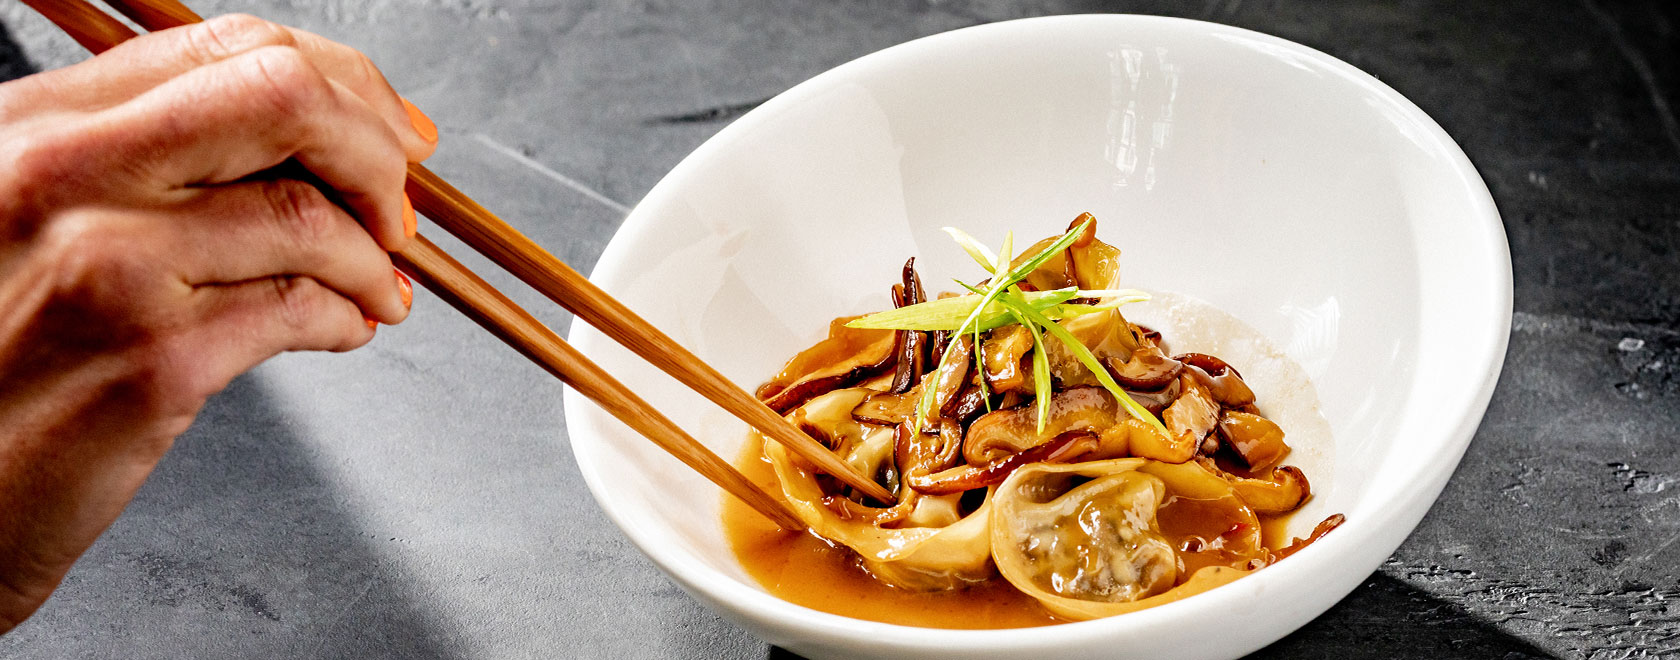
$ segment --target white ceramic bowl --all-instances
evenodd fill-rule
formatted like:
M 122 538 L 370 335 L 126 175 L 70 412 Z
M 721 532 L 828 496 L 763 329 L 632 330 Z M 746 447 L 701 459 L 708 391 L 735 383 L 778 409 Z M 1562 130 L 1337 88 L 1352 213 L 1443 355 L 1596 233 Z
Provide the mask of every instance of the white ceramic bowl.
M 821 335 L 828 318 L 881 308 L 902 260 L 912 254 L 931 283 L 973 274 L 973 267 L 938 229 L 956 225 L 995 245 L 1007 229 L 1027 240 L 1057 232 L 1082 210 L 1098 216 L 1101 238 L 1124 249 L 1128 286 L 1182 292 L 1211 302 L 1258 329 L 1308 370 L 1334 434 L 1326 474 L 1315 474 L 1314 514 L 1344 512 L 1346 525 L 1290 559 L 1207 594 L 1125 616 L 1037 629 L 998 631 L 930 630 L 854 620 L 794 606 L 769 595 L 741 570 L 720 532 L 718 490 L 569 390 L 565 400 L 571 442 L 583 474 L 605 512 L 641 550 L 695 598 L 769 641 L 814 658 L 1235 657 L 1282 637 L 1324 611 L 1359 584 L 1402 542 L 1442 490 L 1481 419 L 1502 364 L 1511 316 L 1510 260 L 1500 218 L 1482 181 L 1456 144 L 1414 104 L 1355 67 L 1303 46 L 1254 32 L 1201 22 L 1137 16 L 1067 16 L 991 24 L 920 39 L 858 59 L 794 87 L 727 127 L 681 163 L 637 206 L 605 251 L 591 279 L 749 390 Z M 746 427 L 581 323 L 571 340 L 725 458 L 735 458 Z

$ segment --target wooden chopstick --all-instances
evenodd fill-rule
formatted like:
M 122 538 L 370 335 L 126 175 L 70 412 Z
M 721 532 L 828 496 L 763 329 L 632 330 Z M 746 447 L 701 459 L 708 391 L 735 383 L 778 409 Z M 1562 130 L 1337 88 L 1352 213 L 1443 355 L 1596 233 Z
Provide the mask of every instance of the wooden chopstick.
M 406 273 L 505 342 L 596 403 L 678 459 L 754 507 L 786 530 L 802 530 L 807 527 L 779 500 L 764 493 L 736 469 L 687 434 L 524 310 L 422 236 L 415 236 L 414 247 L 393 255 L 393 261 Z
M 594 327 L 729 412 L 838 479 L 881 502 L 893 502 L 897 499 L 881 485 L 855 471 L 851 466 L 747 392 L 503 220 L 419 164 L 410 164 L 407 190 L 417 210 L 473 248 Z
M 670 453 L 787 530 L 805 530 L 804 525 L 782 501 L 765 493 L 727 462 L 681 430 L 651 406 L 563 341 L 558 335 L 422 236 L 416 236 L 409 246 L 392 257 L 399 268 L 498 337 Z M 96 54 L 137 35 L 83 0 L 26 0 L 30 5 Z M 197 17 L 173 0 L 164 1 L 180 11 L 152 7 L 150 12 L 136 10 L 129 16 L 149 29 L 171 28 L 182 12 Z M 151 5 L 147 0 L 130 4 Z
M 59 0 L 23 0 L 24 3 L 54 23 L 81 45 L 96 55 L 117 44 L 137 36 L 132 29 L 100 10 L 84 2 L 66 2 Z
M 201 17 L 184 5 L 173 0 L 151 2 L 127 0 L 104 0 L 105 3 L 148 30 L 153 31 L 202 21 Z
M 857 471 L 833 453 L 710 366 L 493 213 L 420 164 L 410 163 L 407 189 L 416 210 L 563 307 L 743 421 L 835 477 L 881 502 L 896 500 L 889 490 Z M 196 13 L 175 0 L 105 0 L 150 31 L 202 20 Z
M 487 209 L 420 164 L 409 164 L 408 193 L 417 211 L 581 319 L 764 434 L 841 481 L 884 503 L 897 500 L 887 489 L 856 470 L 833 453 L 587 279 Z M 150 31 L 202 20 L 197 14 L 176 0 L 105 0 Z

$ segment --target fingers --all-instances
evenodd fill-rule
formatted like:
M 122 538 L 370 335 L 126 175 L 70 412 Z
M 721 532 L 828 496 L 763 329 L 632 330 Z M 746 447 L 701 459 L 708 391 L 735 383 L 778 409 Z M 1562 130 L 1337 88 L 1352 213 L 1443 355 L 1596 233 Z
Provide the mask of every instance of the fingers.
M 296 47 L 331 80 L 345 87 L 362 99 L 397 132 L 408 162 L 420 162 L 429 157 L 435 149 L 438 136 L 435 124 L 422 112 L 394 91 L 382 73 L 367 56 L 357 50 L 311 33 L 293 28 L 286 28 L 295 39 Z
M 33 94 L 43 103 L 62 110 L 92 111 L 116 106 L 193 69 L 230 59 L 266 47 L 296 48 L 321 74 L 363 100 L 397 134 L 407 160 L 419 163 L 435 150 L 436 128 L 428 118 L 399 97 L 372 61 L 357 50 L 310 33 L 249 16 L 237 14 L 217 17 L 200 23 L 157 32 L 128 41 L 95 58 L 51 73 L 26 79 L 28 83 L 42 87 L 43 94 Z
M 347 351 L 362 346 L 372 339 L 376 330 L 363 320 L 356 304 L 310 278 L 277 276 L 233 285 L 202 287 L 194 292 L 193 304 L 201 321 L 193 326 L 192 333 L 182 339 L 194 348 L 196 391 L 217 392 L 231 379 L 276 354 L 288 351 L 312 350 Z
M 89 158 L 102 159 L 113 168 L 141 170 L 166 190 L 185 185 L 211 185 L 237 180 L 293 159 L 321 180 L 387 251 L 400 251 L 413 227 L 413 213 L 402 193 L 407 163 L 395 133 L 363 100 L 323 76 L 296 48 L 266 47 L 194 69 L 100 115 L 81 134 Z
M 173 226 L 159 229 L 154 234 L 170 237 L 169 253 L 176 255 L 175 266 L 189 284 L 198 286 L 245 281 L 277 274 L 304 275 L 353 301 L 367 318 L 389 324 L 401 323 L 408 312 L 389 257 L 351 217 L 313 186 L 293 179 L 243 182 L 193 190 L 195 195 L 168 210 L 162 220 Z

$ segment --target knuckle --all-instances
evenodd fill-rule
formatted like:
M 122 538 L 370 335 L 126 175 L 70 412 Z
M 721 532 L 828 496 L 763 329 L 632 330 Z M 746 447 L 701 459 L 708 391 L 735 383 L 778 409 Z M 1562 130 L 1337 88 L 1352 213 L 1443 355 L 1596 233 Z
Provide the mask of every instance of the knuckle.
M 146 247 L 138 246 L 132 229 L 116 218 L 96 212 L 72 211 L 56 216 L 38 233 L 32 259 L 38 259 L 45 298 L 40 319 L 57 344 L 112 352 L 151 342 L 177 324 L 168 302 L 167 267 L 147 255 Z
M 304 182 L 286 179 L 265 183 L 264 192 L 273 215 L 287 241 L 305 253 L 315 253 L 329 245 L 339 230 L 341 211 L 314 186 Z
M 360 51 L 353 51 L 349 72 L 353 79 L 345 81 L 356 88 L 365 88 L 376 84 L 383 85 L 384 78 L 382 73 L 372 59 Z
M 290 330 L 301 346 L 332 351 L 349 351 L 370 340 L 360 322 L 350 323 L 346 319 L 359 317 L 359 314 L 346 315 L 345 310 L 354 308 L 353 304 L 310 277 L 273 277 L 277 299 L 275 313 L 282 325 Z
M 7 137 L 3 148 L 5 163 L 3 167 L 8 171 L 12 197 L 19 200 L 48 194 L 73 182 L 71 174 L 78 163 L 83 162 L 81 145 L 73 133 L 53 130 L 35 130 L 12 134 Z
M 45 243 L 57 266 L 58 283 L 64 288 L 80 290 L 92 285 L 104 286 L 129 281 L 137 275 L 135 271 L 143 265 L 122 247 L 126 242 L 112 222 L 88 213 L 70 213 L 54 220 L 45 232 Z
M 187 36 L 189 47 L 193 49 L 206 61 L 220 60 L 251 48 L 265 46 L 294 46 L 296 42 L 292 34 L 281 26 L 248 14 L 231 14 L 216 17 L 193 26 Z
M 270 279 L 274 285 L 275 299 L 274 312 L 280 322 L 288 329 L 300 332 L 311 326 L 312 322 L 320 316 L 320 302 L 322 287 L 312 279 L 304 277 L 277 276 Z
M 293 48 L 277 47 L 266 47 L 251 52 L 247 74 L 251 77 L 252 97 L 267 106 L 266 110 L 281 119 L 301 119 L 318 110 L 330 97 L 330 90 L 326 81 L 301 52 Z

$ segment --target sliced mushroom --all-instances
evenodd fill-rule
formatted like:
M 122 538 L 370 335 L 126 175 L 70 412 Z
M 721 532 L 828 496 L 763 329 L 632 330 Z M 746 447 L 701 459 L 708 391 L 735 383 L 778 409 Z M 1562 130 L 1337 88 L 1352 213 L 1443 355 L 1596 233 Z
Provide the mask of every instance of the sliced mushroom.
M 1178 380 L 1174 379 L 1163 389 L 1156 391 L 1140 391 L 1128 390 L 1128 394 L 1137 402 L 1152 413 L 1158 416 L 1183 392 Z
M 918 382 L 925 371 L 927 333 L 911 330 L 898 330 L 895 339 L 895 350 L 898 357 L 891 391 L 897 393 L 906 392 Z M 924 303 L 925 297 L 919 277 L 914 268 L 914 256 L 903 265 L 902 283 L 893 287 L 895 308 Z
M 895 441 L 895 460 L 901 476 L 907 480 L 914 477 L 927 475 L 950 468 L 958 462 L 962 443 L 961 430 L 954 422 L 944 419 L 934 433 L 920 433 L 912 431 L 908 423 L 899 425 L 896 430 Z M 900 498 L 905 497 L 901 491 Z
M 891 426 L 901 424 L 914 419 L 918 403 L 925 384 L 921 384 L 904 393 L 883 392 L 870 395 L 852 410 L 852 417 L 857 421 Z
M 948 330 L 941 330 L 929 333 L 928 350 L 928 361 L 926 364 L 933 365 L 937 365 L 940 359 L 943 355 L 947 347 L 953 333 Z
M 890 330 L 848 328 L 845 324 L 857 317 L 843 317 L 831 321 L 828 338 L 801 352 L 786 364 L 779 375 L 758 389 L 757 396 L 778 413 L 784 413 L 821 394 L 850 385 L 891 368 L 896 357 L 893 353 L 895 332 Z
M 929 475 L 911 474 L 905 481 L 912 489 L 928 495 L 946 495 L 1000 484 L 1014 471 L 1027 464 L 1063 462 L 1088 454 L 1098 444 L 1099 435 L 1087 430 L 1079 430 L 1063 433 L 1046 442 L 989 464 L 959 466 Z
M 942 408 L 941 412 L 946 419 L 955 421 L 965 429 L 983 409 L 985 404 L 986 398 L 977 385 L 971 383 L 956 397 L 952 399 Z
M 1090 212 L 1084 212 L 1071 221 L 1066 230 L 1070 231 L 1082 223 L 1089 221 L 1089 224 L 1084 232 L 1079 235 L 1070 246 L 1072 248 L 1085 248 L 1091 245 L 1096 239 L 1096 218 Z
M 1118 383 L 1128 390 L 1153 391 L 1165 388 L 1177 378 L 1183 370 L 1183 364 L 1166 356 L 1153 346 L 1141 345 L 1126 361 L 1116 357 L 1104 358 L 1104 363 L 1110 373 Z
M 1237 476 L 1219 469 L 1211 458 L 1203 457 L 1197 460 L 1205 468 L 1219 475 L 1229 482 L 1239 497 L 1256 513 L 1269 514 L 1281 514 L 1295 510 L 1311 496 L 1310 484 L 1302 471 L 1292 466 L 1281 466 L 1252 478 Z
M 1199 353 L 1184 353 L 1172 358 L 1194 368 L 1189 371 L 1212 393 L 1214 398 L 1226 407 L 1239 408 L 1253 404 L 1257 398 L 1253 392 L 1245 383 L 1236 369 L 1218 357 Z
M 1222 415 L 1217 428 L 1220 438 L 1231 447 L 1251 470 L 1259 471 L 1268 469 L 1278 464 L 1292 449 L 1284 442 L 1284 432 L 1276 423 L 1259 415 L 1237 411 L 1226 411 Z
M 1161 333 L 1149 327 L 1142 324 L 1133 323 L 1132 326 L 1142 340 L 1159 345 L 1162 339 Z
M 1235 368 L 1221 358 L 1207 354 L 1190 352 L 1173 356 L 1174 359 L 1186 364 L 1192 365 L 1202 369 L 1211 376 L 1217 376 L 1222 375 L 1228 371 L 1240 377 Z
M 948 402 L 957 396 L 970 380 L 974 362 L 973 355 L 974 344 L 971 337 L 964 336 L 953 340 L 950 357 L 936 370 L 934 383 L 938 386 L 934 396 L 933 406 L 935 411 L 942 411 Z
M 963 337 L 952 357 L 938 373 L 938 378 L 925 378 L 914 387 L 903 393 L 884 392 L 871 395 L 852 411 L 853 418 L 859 421 L 888 425 L 894 425 L 914 420 L 925 387 L 939 385 L 940 391 L 935 393 L 935 407 L 930 416 L 937 418 L 960 410 L 962 388 L 968 379 L 970 362 L 969 349 L 971 342 Z M 977 400 L 974 405 L 983 405 L 983 400 Z
M 1162 414 L 1162 419 L 1170 435 L 1175 439 L 1186 439 L 1192 442 L 1192 446 L 1199 447 L 1201 442 L 1217 424 L 1219 418 L 1220 406 L 1203 386 L 1189 375 L 1180 376 L 1180 382 L 1183 392 Z
M 1038 445 L 1069 431 L 1080 430 L 1098 431 L 1115 424 L 1120 411 L 1112 395 L 1100 388 L 1080 387 L 1053 393 L 1043 433 L 1038 432 L 1038 405 L 1029 404 L 1014 408 L 996 410 L 981 416 L 969 427 L 964 443 L 963 455 L 969 463 L 979 465 L 988 464 Z
M 953 467 L 958 461 L 962 442 L 961 431 L 954 422 L 942 421 L 937 433 L 920 433 L 912 430 L 909 423 L 899 424 L 894 431 L 893 459 L 890 463 L 891 474 L 877 478 L 897 494 L 897 501 L 890 506 L 880 507 L 864 504 L 851 497 L 836 495 L 825 497 L 822 503 L 843 520 L 856 520 L 887 528 L 913 523 L 910 518 L 917 515 L 925 494 L 909 486 L 912 481 L 925 480 L 928 475 Z M 921 512 L 924 518 L 931 512 Z
M 1034 390 L 1026 355 L 1034 347 L 1030 330 L 1021 325 L 1010 325 L 992 331 L 982 343 L 981 360 L 988 387 L 995 392 L 1019 391 L 1025 393 L 1030 393 Z

